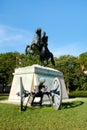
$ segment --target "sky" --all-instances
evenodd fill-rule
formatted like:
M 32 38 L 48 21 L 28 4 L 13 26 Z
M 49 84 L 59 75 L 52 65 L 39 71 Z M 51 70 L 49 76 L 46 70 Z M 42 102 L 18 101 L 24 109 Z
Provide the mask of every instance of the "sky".
M 47 36 L 48 36 L 48 47 L 50 51 L 54 54 L 54 56 L 58 57 L 62 55 L 68 55 L 78 56 L 82 53 L 87 52 L 87 0 L 0 0 L 0 53 L 11 52 L 17 52 L 24 53 L 27 45 L 31 45 L 31 43 L 35 35 L 35 31 L 39 26 L 42 30 L 42 32 L 45 31 Z

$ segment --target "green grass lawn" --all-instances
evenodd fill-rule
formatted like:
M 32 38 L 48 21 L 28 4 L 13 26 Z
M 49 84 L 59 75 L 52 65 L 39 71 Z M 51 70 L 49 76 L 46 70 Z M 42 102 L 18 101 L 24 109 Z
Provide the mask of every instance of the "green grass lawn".
M 0 103 L 0 130 L 87 130 L 87 100 L 85 97 L 84 99 L 80 99 L 76 101 L 64 103 L 62 105 L 61 110 L 56 111 L 50 106 L 44 106 L 40 108 L 27 108 L 26 111 L 21 112 L 19 111 L 19 107 L 18 105 L 6 104 Z

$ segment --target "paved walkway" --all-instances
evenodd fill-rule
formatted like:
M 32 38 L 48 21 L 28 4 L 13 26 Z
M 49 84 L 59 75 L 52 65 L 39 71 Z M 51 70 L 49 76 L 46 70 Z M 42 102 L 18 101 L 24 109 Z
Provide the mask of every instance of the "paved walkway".
M 87 98 L 71 98 L 69 99 L 65 99 L 61 101 L 63 102 L 70 102 L 78 100 L 87 99 Z M 19 104 L 19 102 L 12 102 L 8 100 L 0 100 L 0 103 L 4 103 L 13 104 Z

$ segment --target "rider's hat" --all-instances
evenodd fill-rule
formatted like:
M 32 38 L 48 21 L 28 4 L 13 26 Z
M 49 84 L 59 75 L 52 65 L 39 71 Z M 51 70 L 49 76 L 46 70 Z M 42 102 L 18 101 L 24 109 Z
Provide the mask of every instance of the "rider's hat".
M 39 33 L 41 33 L 41 28 L 37 28 L 36 31 L 37 35 Z

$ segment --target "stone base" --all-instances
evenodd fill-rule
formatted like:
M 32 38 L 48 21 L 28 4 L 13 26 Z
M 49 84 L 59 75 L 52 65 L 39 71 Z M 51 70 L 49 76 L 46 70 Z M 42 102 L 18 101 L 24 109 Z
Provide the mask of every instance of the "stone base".
M 22 79 L 22 84 L 25 90 L 28 90 L 30 92 L 34 92 L 36 88 L 36 87 L 39 83 L 39 80 L 41 77 L 45 79 L 45 83 L 44 83 L 47 88 L 48 93 L 52 88 L 53 79 L 57 77 L 58 77 L 59 80 L 61 84 L 62 94 L 62 99 L 67 99 L 68 97 L 65 84 L 64 79 L 63 73 L 59 71 L 48 67 L 44 67 L 39 65 L 34 65 L 30 66 L 21 68 L 15 69 L 13 80 L 10 92 L 9 99 L 10 102 L 20 102 L 20 96 L 17 96 L 17 93 L 20 92 L 20 76 Z M 26 102 L 28 98 L 26 98 L 25 101 Z

